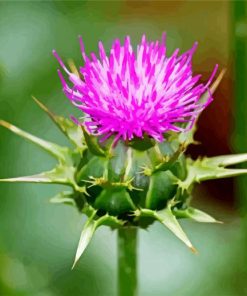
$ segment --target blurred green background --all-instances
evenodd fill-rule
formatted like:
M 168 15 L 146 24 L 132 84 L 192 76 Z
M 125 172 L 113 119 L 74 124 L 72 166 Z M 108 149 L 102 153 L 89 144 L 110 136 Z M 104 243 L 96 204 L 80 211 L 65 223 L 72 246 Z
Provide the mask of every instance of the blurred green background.
M 191 155 L 214 155 L 239 151 L 247 151 L 247 127 L 246 50 L 247 30 L 245 1 L 136 1 L 24 2 L 8 2 L 0 1 L 0 117 L 43 138 L 66 144 L 65 139 L 30 98 L 35 95 L 57 113 L 67 116 L 77 113 L 62 93 L 56 70 L 58 66 L 51 53 L 54 47 L 63 58 L 72 58 L 78 66 L 81 62 L 77 35 L 82 35 L 88 52 L 97 50 L 97 40 L 102 40 L 108 50 L 113 39 L 129 34 L 135 46 L 145 32 L 150 39 L 160 38 L 162 32 L 166 31 L 169 52 L 179 47 L 183 50 L 189 49 L 195 40 L 199 41 L 199 47 L 194 58 L 194 72 L 202 72 L 205 82 L 216 62 L 228 71 L 215 95 L 215 100 L 200 118 L 197 138 L 202 144 L 190 150 Z M 0 184 L 0 296 L 80 296 L 111 296 L 116 295 L 116 233 L 104 228 L 99 229 L 90 246 L 81 259 L 75 270 L 71 271 L 71 267 L 84 219 L 72 207 L 49 205 L 49 198 L 61 190 L 61 186 L 22 184 Z M 173 295 L 178 296 L 197 295 L 228 296 L 247 295 L 247 228 L 245 214 L 247 207 L 246 177 L 235 180 L 226 180 L 206 183 L 195 190 L 194 204 L 223 221 L 225 225 L 205 225 L 184 221 L 183 226 L 199 252 L 198 256 L 193 255 L 171 234 L 158 224 L 153 225 L 149 230 L 140 232 L 140 256 L 139 261 L 140 295 L 147 296 Z M 0 133 L 0 178 L 37 173 L 53 167 L 53 160 L 30 144 L 1 128 Z

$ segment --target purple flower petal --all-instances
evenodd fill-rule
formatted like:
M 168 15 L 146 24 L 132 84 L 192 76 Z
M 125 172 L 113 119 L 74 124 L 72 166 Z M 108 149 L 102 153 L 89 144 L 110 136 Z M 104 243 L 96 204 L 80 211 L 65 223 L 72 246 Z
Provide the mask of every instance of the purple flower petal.
M 201 75 L 192 76 L 192 57 L 198 45 L 196 41 L 191 49 L 179 56 L 179 49 L 176 49 L 170 57 L 166 56 L 165 34 L 163 34 L 161 42 L 157 41 L 149 43 L 144 35 L 135 53 L 132 47 L 129 36 L 126 37 L 123 46 L 117 38 L 111 47 L 109 56 L 107 56 L 103 44 L 99 41 L 99 58 L 92 52 L 91 59 L 86 55 L 82 38 L 79 37 L 81 51 L 85 66 L 79 68 L 83 80 L 74 73 L 70 73 L 57 53 L 53 51 L 54 55 L 65 72 L 69 77 L 72 87 L 67 84 L 60 71 L 58 73 L 62 83 L 64 93 L 71 100 L 73 104 L 89 116 L 85 118 L 84 123 L 90 133 L 101 136 L 101 142 L 114 134 L 116 143 L 119 139 L 130 140 L 136 137 L 142 138 L 146 134 L 158 141 L 164 140 L 164 133 L 170 131 L 183 132 L 192 127 L 196 119 L 202 111 L 212 100 L 209 87 L 216 73 L 218 65 L 216 65 L 207 83 L 203 84 L 197 84 Z M 207 90 L 210 94 L 206 102 L 200 102 L 201 97 Z

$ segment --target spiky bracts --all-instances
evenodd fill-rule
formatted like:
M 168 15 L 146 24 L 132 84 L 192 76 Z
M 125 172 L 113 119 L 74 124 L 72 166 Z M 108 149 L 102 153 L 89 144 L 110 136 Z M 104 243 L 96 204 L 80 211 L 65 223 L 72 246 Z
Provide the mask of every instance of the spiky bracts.
M 207 84 L 197 84 L 200 76 L 192 76 L 191 59 L 196 46 L 179 57 L 177 49 L 171 57 L 167 57 L 164 40 L 160 43 L 148 43 L 144 36 L 135 54 L 127 36 L 123 47 L 117 39 L 113 45 L 108 58 L 100 42 L 100 60 L 93 53 L 90 60 L 86 55 L 81 41 L 81 50 L 85 63 L 80 72 L 70 73 L 56 53 L 54 53 L 72 83 L 70 88 L 59 71 L 65 94 L 88 116 L 81 125 L 53 114 L 40 102 L 34 98 L 36 102 L 48 115 L 73 144 L 73 148 L 60 146 L 34 136 L 0 119 L 0 125 L 37 145 L 55 157 L 58 162 L 53 170 L 34 175 L 0 180 L 2 182 L 26 182 L 63 184 L 70 187 L 70 191 L 62 192 L 50 200 L 54 203 L 63 203 L 72 205 L 89 217 L 81 234 L 74 264 L 76 263 L 92 238 L 95 231 L 100 225 L 106 225 L 112 228 L 133 227 L 146 228 L 155 221 L 162 223 L 193 251 L 196 251 L 178 222 L 178 218 L 188 218 L 200 222 L 218 222 L 206 213 L 190 207 L 191 196 L 194 184 L 207 180 L 235 176 L 247 173 L 246 169 L 226 168 L 227 166 L 247 161 L 247 154 L 223 156 L 193 160 L 185 156 L 184 152 L 189 144 L 193 143 L 194 123 L 199 114 L 212 99 L 211 95 L 222 77 L 222 73 L 209 90 L 208 87 L 215 73 L 216 67 Z
M 51 118 L 72 143 L 74 148 L 62 147 L 53 143 L 42 140 L 4 121 L 0 120 L 0 125 L 37 145 L 49 153 L 58 160 L 58 164 L 53 170 L 36 175 L 0 180 L 2 182 L 20 182 L 53 183 L 63 184 L 70 187 L 70 191 L 62 192 L 52 198 L 50 202 L 70 204 L 89 217 L 83 229 L 76 255 L 75 264 L 87 246 L 97 228 L 102 225 L 109 225 L 112 229 L 129 226 L 146 228 L 155 221 L 160 222 L 169 229 L 191 249 L 196 251 L 179 224 L 177 219 L 188 218 L 198 222 L 219 222 L 207 214 L 190 206 L 191 195 L 194 184 L 205 180 L 229 177 L 247 173 L 246 169 L 225 168 L 227 166 L 247 161 L 247 154 L 233 155 L 205 158 L 194 161 L 184 156 L 184 152 L 188 145 L 193 142 L 194 129 L 182 134 L 171 133 L 165 142 L 159 143 L 147 137 L 142 140 L 135 140 L 127 144 L 121 140 L 114 146 L 114 136 L 101 144 L 99 138 L 89 134 L 86 130 L 68 120 L 53 114 L 40 102 L 35 99 L 38 104 Z
M 84 124 L 90 133 L 100 136 L 102 141 L 113 135 L 116 139 L 131 140 L 135 137 L 142 138 L 147 135 L 158 141 L 163 141 L 165 133 L 169 131 L 182 132 L 192 128 L 195 120 L 201 112 L 212 100 L 211 93 L 205 102 L 201 102 L 200 98 L 207 90 L 217 70 L 217 64 L 207 84 L 198 83 L 201 75 L 192 76 L 192 57 L 197 45 L 197 43 L 188 51 L 180 55 L 177 48 L 169 58 L 166 53 L 165 33 L 163 34 L 161 42 L 148 42 L 144 34 L 136 51 L 133 50 L 129 36 L 126 37 L 123 46 L 117 38 L 113 43 L 108 56 L 106 55 L 103 44 L 99 41 L 99 59 L 93 52 L 89 58 L 85 52 L 84 46 L 80 36 L 81 51 L 84 63 L 76 74 L 69 71 L 64 64 L 58 54 L 54 51 L 55 56 L 66 73 L 72 85 L 67 84 L 61 72 L 58 72 L 62 82 L 64 93 L 73 103 L 87 115 L 84 119 Z

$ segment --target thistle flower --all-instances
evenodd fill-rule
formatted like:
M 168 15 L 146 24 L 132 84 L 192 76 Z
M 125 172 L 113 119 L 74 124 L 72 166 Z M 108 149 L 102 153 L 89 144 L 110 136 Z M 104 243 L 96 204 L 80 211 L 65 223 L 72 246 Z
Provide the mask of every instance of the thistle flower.
M 99 41 L 99 58 L 91 52 L 91 58 L 86 55 L 81 37 L 79 37 L 82 56 L 84 60 L 84 66 L 80 68 L 79 75 L 69 72 L 55 50 L 54 54 L 72 83 L 72 88 L 67 84 L 60 71 L 58 72 L 62 82 L 64 93 L 78 108 L 88 115 L 84 123 L 90 133 L 95 135 L 102 136 L 102 141 L 113 135 L 116 141 L 121 138 L 125 140 L 131 140 L 135 137 L 143 138 L 145 134 L 159 141 L 163 141 L 165 133 L 170 131 L 183 132 L 191 128 L 200 113 L 212 100 L 212 95 L 208 96 L 205 102 L 200 101 L 202 94 L 209 90 L 209 86 L 217 70 L 217 64 L 211 76 L 206 84 L 198 83 L 201 75 L 192 76 L 192 58 L 197 46 L 196 42 L 191 49 L 179 56 L 179 48 L 168 58 L 166 52 L 165 34 L 163 34 L 161 42 L 148 42 L 144 34 L 136 52 L 132 48 L 129 35 L 126 37 L 123 46 L 117 38 L 111 47 L 109 56 L 106 55 L 103 44 Z
M 60 71 L 58 72 L 66 95 L 86 116 L 82 124 L 76 119 L 76 123 L 50 112 L 41 102 L 34 98 L 37 104 L 43 109 L 73 145 L 65 147 L 44 140 L 34 136 L 1 119 L 0 125 L 35 144 L 53 156 L 58 162 L 52 170 L 29 176 L 1 179 L 0 182 L 27 182 L 64 184 L 71 190 L 61 192 L 50 200 L 54 203 L 70 204 L 86 215 L 88 219 L 81 233 L 74 264 L 77 262 L 91 240 L 97 228 L 105 225 L 119 230 L 119 263 L 120 295 L 136 295 L 135 254 L 136 233 L 137 227 L 146 228 L 156 221 L 165 226 L 193 251 L 194 247 L 177 220 L 183 218 L 188 218 L 198 222 L 214 223 L 219 221 L 205 213 L 190 206 L 194 184 L 207 180 L 230 177 L 247 174 L 247 169 L 227 168 L 230 166 L 247 161 L 247 154 L 227 155 L 194 160 L 184 154 L 185 149 L 192 143 L 195 130 L 194 122 L 203 109 L 212 101 L 212 94 L 222 78 L 223 73 L 211 84 L 217 70 L 216 65 L 207 83 L 199 83 L 200 75 L 192 76 L 192 59 L 197 43 L 188 51 L 179 56 L 177 48 L 170 57 L 166 57 L 165 35 L 160 42 L 147 42 L 144 34 L 135 54 L 132 48 L 129 37 L 126 37 L 123 47 L 117 39 L 113 44 L 108 58 L 101 42 L 99 44 L 99 60 L 93 52 L 90 58 L 86 56 L 81 37 L 80 42 L 84 64 L 79 73 L 75 69 L 70 73 L 56 52 L 53 53 L 67 74 L 72 85 L 67 84 Z

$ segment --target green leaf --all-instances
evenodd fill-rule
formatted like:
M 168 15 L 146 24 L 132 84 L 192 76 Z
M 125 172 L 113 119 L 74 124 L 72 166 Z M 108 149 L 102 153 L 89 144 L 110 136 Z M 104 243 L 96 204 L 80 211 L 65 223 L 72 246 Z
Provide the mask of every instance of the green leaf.
M 93 235 L 97 228 L 97 222 L 94 220 L 93 219 L 95 215 L 95 211 L 90 218 L 89 218 L 84 227 L 82 231 L 77 249 L 75 259 L 72 268 L 73 269 L 81 256 L 90 242 L 93 236 Z
M 34 100 L 42 110 L 46 112 L 48 115 L 58 127 L 73 144 L 82 152 L 86 147 L 84 144 L 84 138 L 83 133 L 80 127 L 75 124 L 70 120 L 56 115 L 52 112 L 42 103 L 36 98 L 32 97 Z
M 214 157 L 205 158 L 204 161 L 207 165 L 214 166 L 220 166 L 224 167 L 226 166 L 233 165 L 245 162 L 247 162 L 247 153 L 243 153 L 243 154 L 223 155 Z
M 172 205 L 168 204 L 167 208 L 163 210 L 156 213 L 155 214 L 157 220 L 165 226 L 176 236 L 186 245 L 190 248 L 192 252 L 196 253 L 197 252 L 190 241 L 178 222 L 176 218 L 173 214 L 171 210 L 171 206 Z
M 105 151 L 101 148 L 98 142 L 98 137 L 91 135 L 87 132 L 83 126 L 81 126 L 84 136 L 84 138 L 88 147 L 88 148 L 92 154 L 99 156 L 106 156 L 106 155 Z
M 87 221 L 82 231 L 79 242 L 74 262 L 72 268 L 73 269 L 81 256 L 87 247 L 91 240 L 96 230 L 99 226 L 106 225 L 113 227 L 117 227 L 121 226 L 125 223 L 124 222 L 116 218 L 117 217 L 110 216 L 107 214 L 101 217 L 97 220 L 94 220 L 95 214 L 96 216 L 96 211 L 93 211 L 93 212 Z
M 125 221 L 118 219 L 117 217 L 106 214 L 105 216 L 104 214 L 104 216 L 100 218 L 100 225 L 110 226 L 110 227 L 114 229 L 117 228 L 122 227 L 124 225 Z
M 221 166 L 218 166 L 217 161 L 215 163 L 211 162 L 206 158 L 202 159 L 198 159 L 194 161 L 188 158 L 187 161 L 187 169 L 188 173 L 186 179 L 182 181 L 180 179 L 178 182 L 179 187 L 183 190 L 188 190 L 191 186 L 192 184 L 196 182 L 198 183 L 203 181 L 216 179 L 232 177 L 237 176 L 244 174 L 247 174 L 247 169 L 237 169 L 225 168 Z
M 73 195 L 74 196 L 72 192 L 68 191 L 64 191 L 62 192 L 61 192 L 56 195 L 50 199 L 50 202 L 56 204 L 65 203 L 63 204 L 68 204 L 74 206 L 76 206 L 75 200 L 73 199 Z
M 197 222 L 206 223 L 222 223 L 222 222 L 217 220 L 208 214 L 200 210 L 196 209 L 192 207 L 190 207 L 184 210 L 173 209 L 173 214 L 178 218 L 189 218 Z
M 15 182 L 34 183 L 47 183 L 60 184 L 72 186 L 76 191 L 85 193 L 85 188 L 83 187 L 79 187 L 76 183 L 74 179 L 75 168 L 71 166 L 71 167 L 64 166 L 60 165 L 61 166 L 58 166 L 54 169 L 50 171 L 39 173 L 41 174 L 35 174 L 35 175 L 19 177 L 11 178 L 0 179 L 0 182 Z
M 244 174 L 247 174 L 247 169 L 222 169 L 220 168 L 213 170 L 209 168 L 210 169 L 205 169 L 201 170 L 200 175 L 196 177 L 197 181 L 202 181 L 216 179 L 232 177 L 237 176 Z
M 137 218 L 142 216 L 145 217 L 151 217 L 163 224 L 166 227 L 177 237 L 187 246 L 190 248 L 193 253 L 197 253 L 196 249 L 195 249 L 190 241 L 187 236 L 182 229 L 176 218 L 173 214 L 171 208 L 174 203 L 173 201 L 170 201 L 165 209 L 157 212 L 149 209 L 139 209 L 134 212 L 134 213 Z
M 40 147 L 62 162 L 65 162 L 68 154 L 68 148 L 64 147 L 61 147 L 56 144 L 46 141 L 31 134 L 26 132 L 11 124 L 3 120 L 0 120 L 0 125 L 8 129 L 14 133 L 25 139 L 26 139 Z

